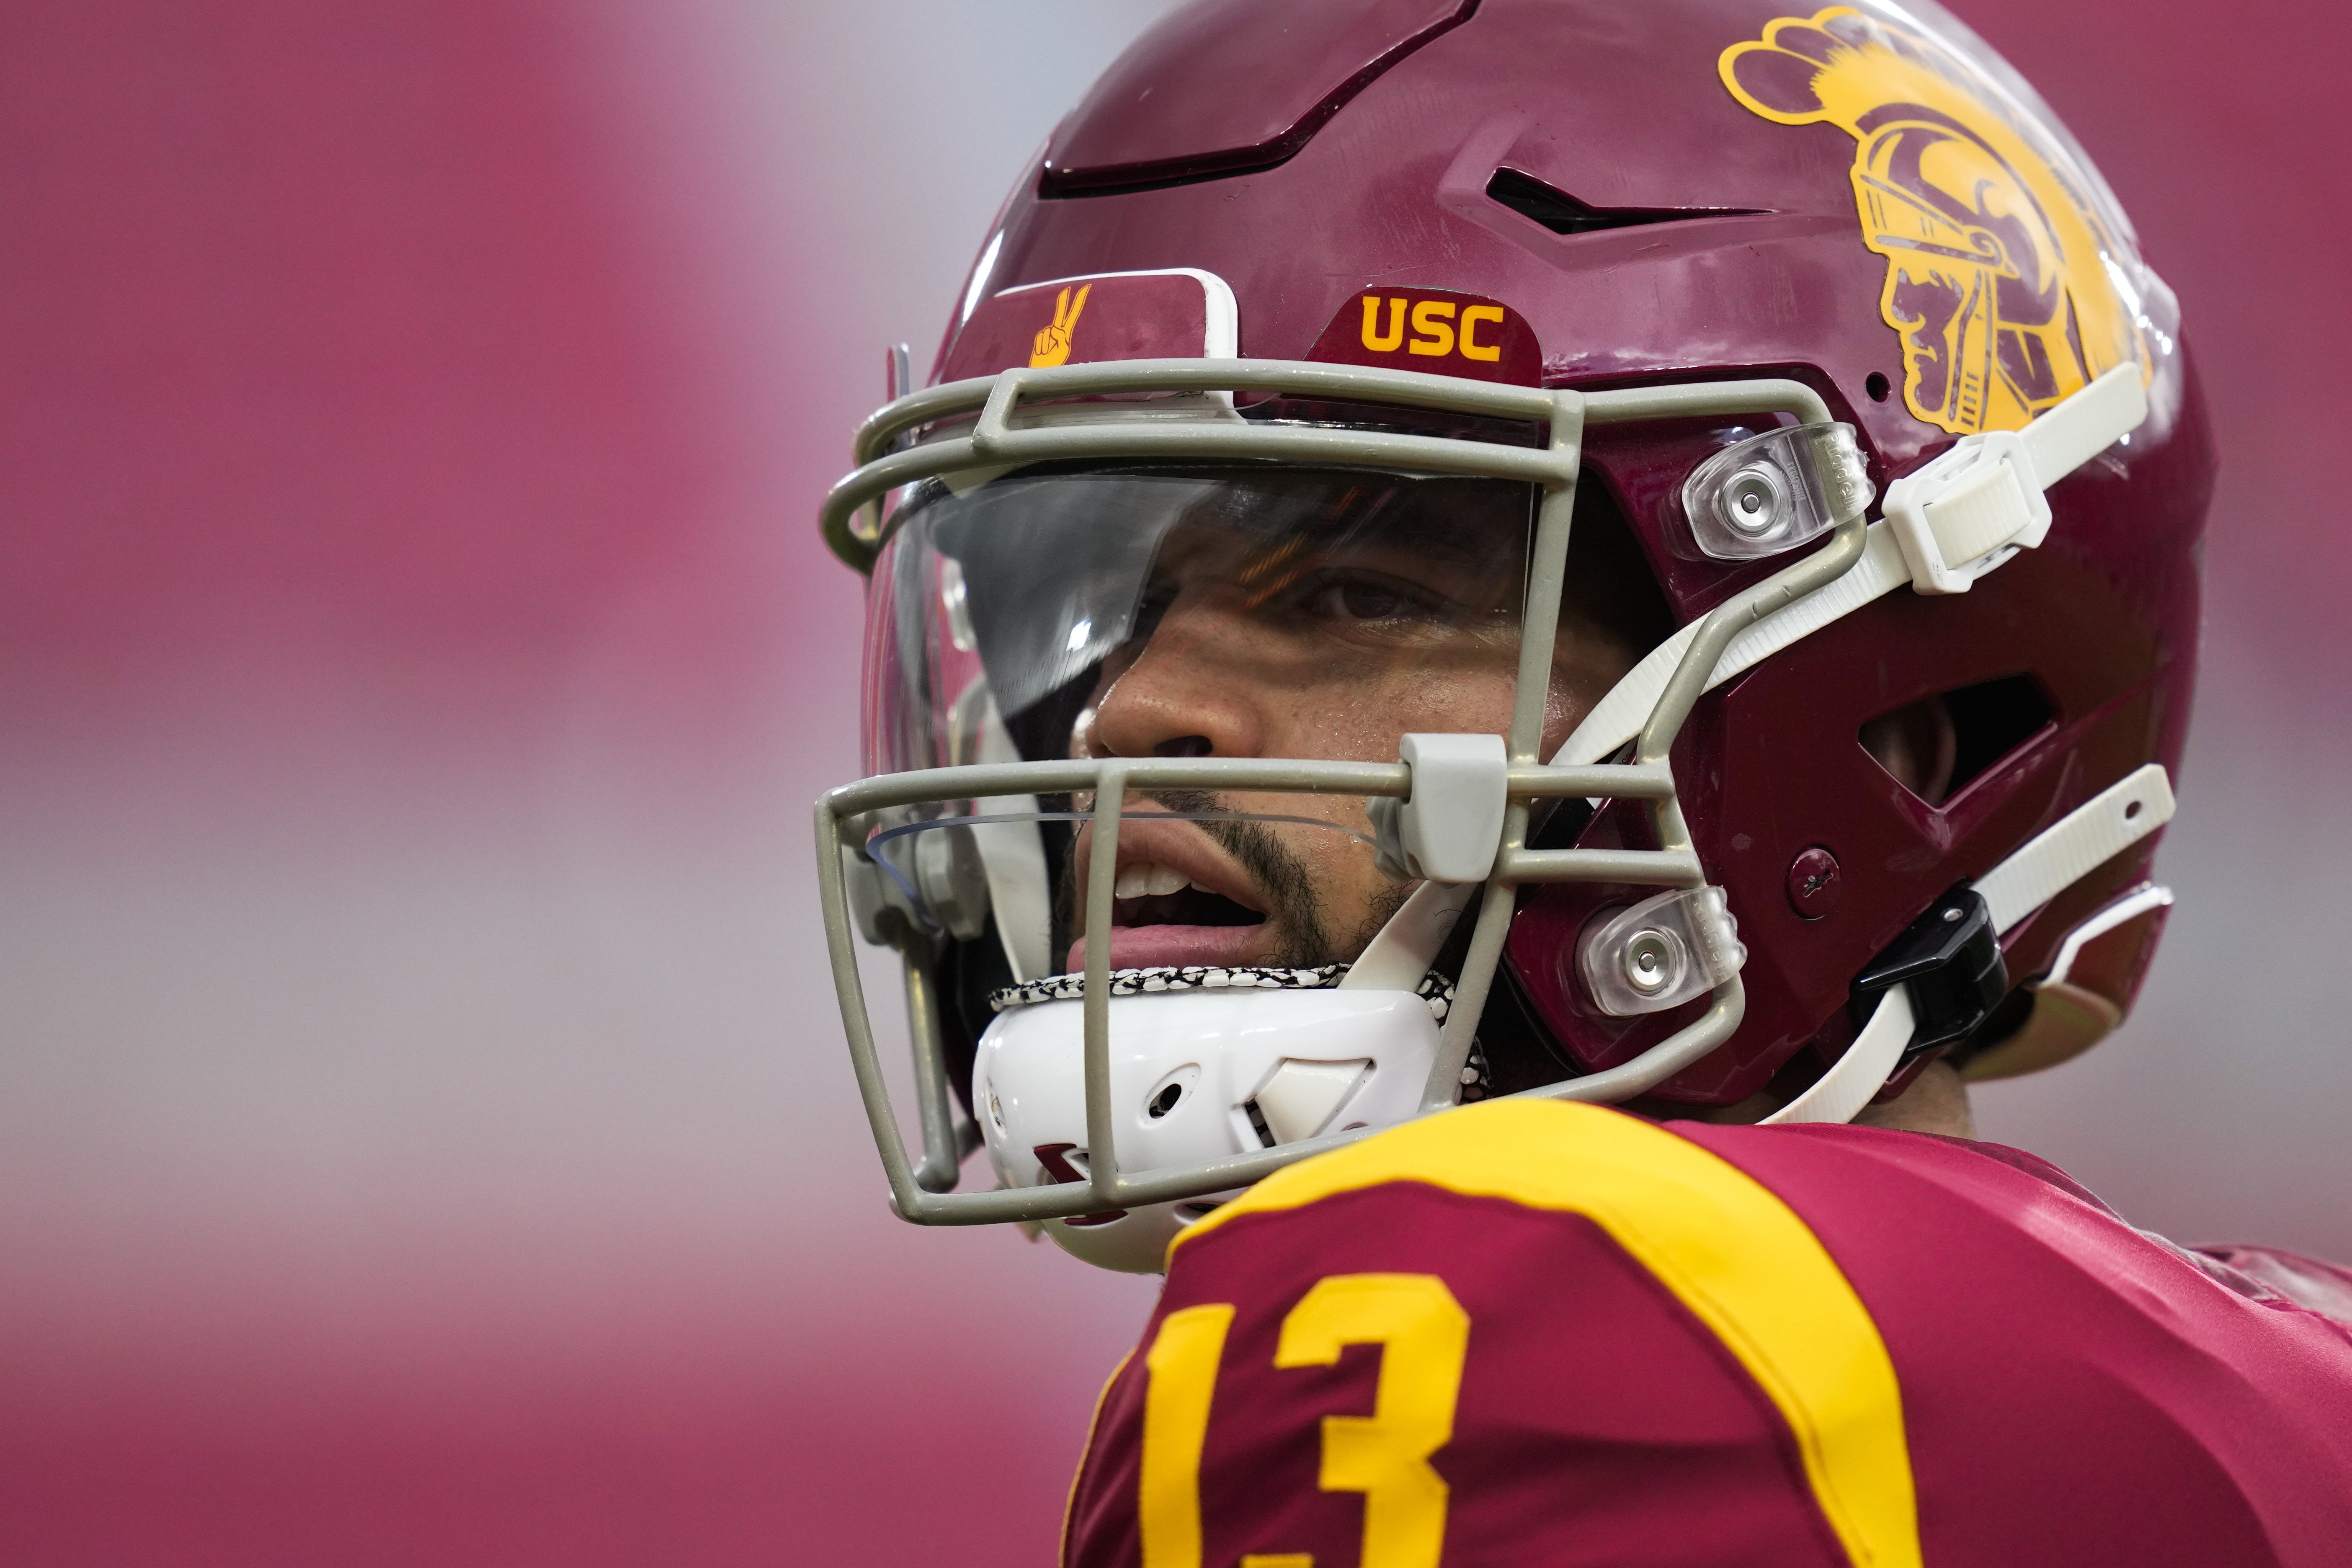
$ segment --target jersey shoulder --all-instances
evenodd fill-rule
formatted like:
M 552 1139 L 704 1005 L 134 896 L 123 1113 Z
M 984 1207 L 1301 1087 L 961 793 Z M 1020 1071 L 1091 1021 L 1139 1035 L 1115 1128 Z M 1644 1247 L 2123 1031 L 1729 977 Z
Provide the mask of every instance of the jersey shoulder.
M 1168 1288 L 1138 1353 L 1111 1383 L 1072 1501 L 1071 1562 L 1137 1563 L 1153 1530 L 1196 1530 L 1204 1562 L 1301 1554 L 1342 1561 L 1401 1517 L 1439 1532 L 1446 1563 L 1566 1554 L 1626 1562 L 1919 1563 L 2036 1561 L 2074 1545 L 2085 1560 L 2165 1555 L 2187 1530 L 2256 1562 L 2352 1561 L 2352 1333 L 2315 1313 L 2225 1288 L 2183 1252 L 2137 1233 L 2032 1157 L 1948 1140 L 1863 1129 L 1664 1127 L 1612 1110 L 1555 1102 L 1496 1101 L 1416 1122 L 1279 1173 L 1187 1232 L 1171 1250 Z

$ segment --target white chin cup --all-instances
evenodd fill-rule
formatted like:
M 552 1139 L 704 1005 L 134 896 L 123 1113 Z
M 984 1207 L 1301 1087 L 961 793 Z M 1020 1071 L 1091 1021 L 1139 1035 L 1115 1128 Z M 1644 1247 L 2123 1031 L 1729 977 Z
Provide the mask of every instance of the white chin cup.
M 1239 989 L 1181 990 L 1118 997 L 1109 1002 L 1109 1071 L 1118 1161 L 1124 1174 L 1194 1164 L 1355 1128 L 1396 1125 L 1415 1117 L 1439 1042 L 1439 1027 L 1427 1000 L 1405 990 Z M 1083 1178 L 1090 1168 L 1085 1097 L 1083 1001 L 1066 1000 L 1015 1006 L 999 1015 L 980 1041 L 973 1074 L 973 1103 L 991 1162 L 1003 1185 L 1023 1188 Z M 1136 1208 L 1113 1220 L 1048 1220 L 1046 1229 L 1065 1250 L 1098 1267 L 1131 1272 L 1160 1273 L 1171 1238 L 1233 1192 Z

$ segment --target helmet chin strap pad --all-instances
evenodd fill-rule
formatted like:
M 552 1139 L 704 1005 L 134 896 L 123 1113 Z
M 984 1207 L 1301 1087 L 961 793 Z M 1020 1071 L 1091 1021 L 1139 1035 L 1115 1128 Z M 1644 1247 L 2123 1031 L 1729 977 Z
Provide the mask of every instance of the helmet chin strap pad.
M 1993 931 L 2004 933 L 2078 880 L 2169 821 L 2176 807 L 2166 770 L 2152 763 L 2119 781 L 2045 830 L 1980 879 L 1972 889 L 1989 911 Z M 1762 1119 L 1765 1123 L 1847 1122 L 1867 1104 L 1895 1070 L 1917 1034 L 1911 984 L 1898 984 L 1885 991 L 1863 1031 L 1822 1078 L 1784 1108 Z
M 1119 1149 L 1146 1170 L 1226 1159 L 1340 1131 L 1394 1125 L 1418 1115 L 1423 1082 L 1435 1055 L 1451 991 L 1442 976 L 1427 973 L 1397 989 L 1342 988 L 1337 965 L 1312 969 L 1159 968 L 1111 971 L 1108 983 L 1120 1029 L 1108 1089 L 1120 1115 Z M 1084 1058 L 1085 976 L 1066 975 L 1007 988 L 992 1000 L 999 1015 L 983 1035 L 974 1066 L 974 1115 L 999 1182 L 1013 1189 L 1084 1182 L 1091 1173 Z M 1160 1272 L 1173 1237 L 1232 1191 L 1048 1221 L 1050 1237 L 1083 1260 L 1118 1271 Z

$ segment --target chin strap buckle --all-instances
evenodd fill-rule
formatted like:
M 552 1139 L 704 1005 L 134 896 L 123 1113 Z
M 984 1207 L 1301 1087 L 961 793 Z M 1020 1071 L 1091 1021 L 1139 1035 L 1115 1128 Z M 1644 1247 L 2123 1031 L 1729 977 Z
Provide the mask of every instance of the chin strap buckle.
M 1903 552 L 1916 593 L 1942 595 L 1966 592 L 1977 579 L 2023 549 L 2037 546 L 2046 536 L 2053 515 L 2029 447 L 2015 431 L 1997 431 L 1968 436 L 1929 463 L 1887 486 L 1883 511 Z
M 1850 1005 L 1859 1030 L 1841 1058 L 1788 1105 L 1760 1119 L 1762 1124 L 1847 1123 L 1868 1104 L 1885 1083 L 1919 1058 L 1966 1037 L 2000 1005 L 2009 988 L 1997 915 L 1981 893 L 1964 882 L 1940 900 L 1855 978 Z
M 1814 1084 L 1763 1122 L 1846 1122 L 1904 1066 L 1921 1052 L 1963 1037 L 2002 1000 L 2008 982 L 1998 938 L 2080 879 L 2169 821 L 2175 805 L 2163 766 L 2149 763 L 2084 803 L 1974 882 L 1953 889 L 1857 977 L 1852 988 L 1856 1016 L 1867 1020 L 1853 1043 Z
M 2048 534 L 2052 514 L 2044 489 L 2138 426 L 2147 416 L 2146 391 L 2136 362 L 2114 367 L 2019 430 L 1970 434 L 1919 469 L 1887 485 L 1882 512 L 1900 548 L 1916 593 L 1939 595 L 1959 593 L 2021 550 L 2038 546 Z
M 1855 978 L 1851 990 L 1853 1016 L 1860 1027 L 1874 1018 L 1882 996 L 1898 985 L 1908 986 L 1914 1025 L 1895 1070 L 1928 1052 L 1963 1038 L 1978 1027 L 2008 995 L 2009 979 L 1994 917 L 1986 900 L 1965 882 L 1938 900 Z

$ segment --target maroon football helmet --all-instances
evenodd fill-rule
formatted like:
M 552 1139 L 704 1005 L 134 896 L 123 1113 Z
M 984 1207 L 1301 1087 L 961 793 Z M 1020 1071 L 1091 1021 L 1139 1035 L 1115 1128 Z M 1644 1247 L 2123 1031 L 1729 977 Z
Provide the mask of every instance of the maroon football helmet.
M 1783 1105 L 1782 1116 L 1843 1120 L 1940 1056 L 1981 1078 L 2051 1066 L 2107 1033 L 2130 1006 L 2169 899 L 2147 879 L 2188 720 L 2212 447 L 2172 301 L 2096 171 L 2028 85 L 1932 4 L 1791 9 L 1755 1 L 1200 0 L 1148 31 L 1060 125 L 988 235 L 925 390 L 897 383 L 824 514 L 835 551 L 870 575 L 866 779 L 819 805 L 820 863 L 852 1048 L 901 1213 L 927 1222 L 1045 1219 L 1073 1250 L 1141 1268 L 1201 1206 L 1292 1158 L 1459 1099 L 1522 1092 L 1669 1106 Z M 903 1154 L 856 980 L 854 931 L 905 955 L 926 1152 Z M 950 1194 L 961 1158 L 985 1141 L 1005 1192 Z M 1503 685 L 1466 670 L 1504 630 Z

